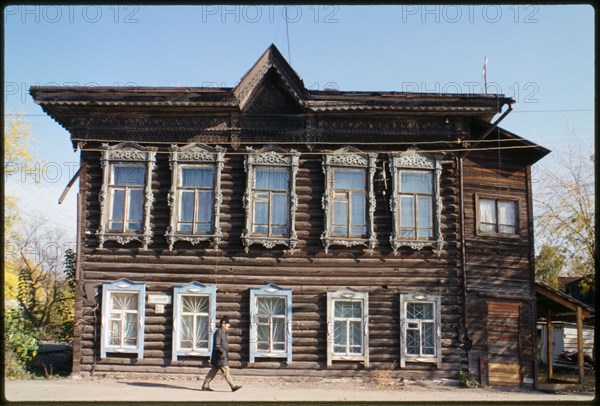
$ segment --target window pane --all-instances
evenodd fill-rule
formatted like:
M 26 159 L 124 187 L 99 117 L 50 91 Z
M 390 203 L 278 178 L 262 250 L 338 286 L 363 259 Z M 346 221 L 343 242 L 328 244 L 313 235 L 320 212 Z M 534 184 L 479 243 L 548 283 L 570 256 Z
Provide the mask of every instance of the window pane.
M 414 210 L 414 198 L 411 196 L 400 196 L 400 227 L 415 227 L 414 221 L 415 217 Z
M 144 185 L 145 172 L 146 172 L 144 165 L 135 166 L 123 165 L 113 165 L 113 176 L 112 185 Z
M 112 310 L 137 310 L 138 302 L 138 294 L 136 293 L 133 294 L 129 293 L 111 293 L 112 305 Z
M 111 221 L 122 221 L 124 218 L 125 196 L 125 191 L 121 190 L 113 189 L 112 192 L 112 202 Z
M 516 227 L 512 226 L 506 226 L 502 225 L 500 226 L 499 227 L 499 232 L 502 233 L 512 234 L 516 234 Z
M 272 198 L 272 224 L 277 225 L 287 225 L 287 221 L 288 213 L 287 215 L 288 207 L 287 209 L 288 204 L 287 193 L 273 193 Z
M 434 323 L 422 323 L 422 350 L 424 355 L 434 355 L 435 351 L 434 346 Z
M 285 298 L 271 297 L 257 297 L 256 300 L 257 311 L 258 315 L 285 315 Z
M 213 202 L 213 193 L 214 192 L 210 191 L 201 190 L 197 192 L 198 201 L 197 202 L 198 207 L 197 216 L 197 222 L 210 223 L 212 222 Z
M 487 223 L 496 224 L 496 204 L 495 200 L 491 199 L 483 199 L 483 198 L 479 200 L 480 217 L 479 215 L 480 223 Z
M 111 320 L 110 325 L 110 339 L 109 341 L 110 345 L 121 345 L 121 321 L 119 320 Z
M 333 226 L 332 229 L 332 234 L 340 235 L 344 235 L 344 236 L 348 235 L 348 227 L 346 226 Z
M 258 324 L 257 329 L 257 346 L 259 350 L 268 350 L 269 348 L 269 325 L 267 324 Z
M 184 222 L 193 222 L 194 204 L 194 191 L 185 191 L 181 193 L 180 206 L 179 221 Z
M 129 190 L 129 206 L 128 221 L 141 221 L 143 217 L 143 194 L 141 189 L 136 189 L 134 190 Z
M 349 346 L 350 352 L 357 353 L 362 353 L 362 340 L 363 334 L 362 329 L 362 325 L 361 321 L 350 321 L 349 324 L 350 332 L 349 336 L 350 340 Z
M 268 224 L 268 202 L 258 201 L 254 201 L 254 224 L 263 225 Z
M 362 302 L 358 301 L 348 301 L 336 300 L 334 307 L 334 317 L 353 318 L 362 318 Z
M 432 183 L 433 175 L 431 171 L 402 171 L 400 175 L 400 192 L 405 193 L 409 193 L 432 194 L 433 192 Z
M 183 232 L 191 232 L 192 230 L 192 224 L 190 223 L 179 223 L 178 226 L 178 231 Z
M 265 190 L 288 190 L 289 178 L 289 168 L 263 167 L 256 167 L 255 178 L 255 188 Z
M 433 320 L 433 303 L 407 303 L 407 319 L 420 319 Z
M 360 190 L 365 190 L 366 180 L 366 171 L 362 169 L 346 169 L 334 168 L 334 172 L 333 189 Z
M 406 344 L 407 350 L 407 354 L 412 355 L 420 355 L 419 334 L 419 330 L 407 329 L 406 332 L 406 336 L 407 340 Z
M 285 342 L 285 319 L 281 317 L 277 317 L 279 318 L 273 318 L 273 341 L 277 343 L 280 343 Z
M 346 321 L 336 320 L 334 323 L 334 352 L 346 352 L 346 347 L 345 349 L 347 335 L 346 332 Z M 335 351 L 335 346 L 342 346 L 339 351 Z
M 209 298 L 206 296 L 200 296 L 182 295 L 182 311 L 186 313 L 208 313 L 209 309 Z
M 351 198 L 351 225 L 366 225 L 366 195 L 363 193 L 352 193 Z
M 193 316 L 189 315 L 181 316 L 181 323 L 180 344 L 180 348 L 191 349 L 193 345 L 193 340 L 192 342 L 193 334 L 192 330 L 193 328 Z
M 334 211 L 333 216 L 333 224 L 338 225 L 348 225 L 348 209 L 347 202 L 342 202 L 334 201 L 334 205 L 333 207 Z
M 432 221 L 432 209 L 431 198 L 427 196 L 418 196 L 418 228 L 418 237 L 423 238 L 432 236 L 432 230 L 433 226 Z
M 498 215 L 499 219 L 499 224 L 503 225 L 516 226 L 516 202 L 512 201 L 499 201 L 499 211 Z
M 196 348 L 201 348 L 208 349 L 208 337 L 209 331 L 208 320 L 208 316 L 196 316 L 196 330 L 195 334 L 196 344 Z
M 125 326 L 125 330 L 124 345 L 136 345 L 137 341 L 137 314 L 133 313 L 127 313 L 125 316 L 125 320 L 126 324 Z
M 181 170 L 181 185 L 184 187 L 201 187 L 212 188 L 214 179 L 214 167 L 201 167 L 195 168 L 183 167 Z

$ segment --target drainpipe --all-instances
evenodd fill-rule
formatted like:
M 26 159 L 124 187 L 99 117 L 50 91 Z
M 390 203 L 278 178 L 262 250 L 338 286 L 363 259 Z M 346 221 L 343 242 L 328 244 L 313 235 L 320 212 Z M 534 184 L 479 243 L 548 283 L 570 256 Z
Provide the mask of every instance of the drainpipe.
M 460 259 L 462 274 L 462 283 L 463 287 L 462 292 L 462 299 L 463 303 L 462 310 L 463 324 L 463 329 L 460 333 L 463 344 L 467 354 L 467 370 L 469 370 L 469 354 L 471 347 L 471 340 L 468 333 L 468 329 L 467 294 L 466 256 L 465 237 L 464 193 L 463 180 L 463 161 L 461 156 L 455 155 L 456 164 L 458 172 L 459 188 L 460 232 L 460 242 L 461 250 Z
M 481 137 L 470 149 L 466 151 L 462 154 L 461 158 L 465 157 L 481 143 L 495 128 L 497 128 L 501 121 L 513 110 L 512 105 L 515 101 L 513 99 L 509 99 L 508 104 L 508 108 L 492 125 Z

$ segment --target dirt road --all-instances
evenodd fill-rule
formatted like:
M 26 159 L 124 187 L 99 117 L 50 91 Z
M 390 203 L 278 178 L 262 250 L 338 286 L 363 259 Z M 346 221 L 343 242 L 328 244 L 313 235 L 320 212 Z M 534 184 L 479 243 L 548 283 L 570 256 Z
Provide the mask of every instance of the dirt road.
M 552 394 L 536 391 L 520 390 L 480 389 L 465 389 L 449 383 L 440 381 L 414 381 L 406 382 L 404 387 L 375 388 L 373 384 L 351 379 L 310 379 L 238 377 L 233 378 L 244 387 L 237 392 L 232 393 L 220 375 L 213 383 L 214 392 L 200 392 L 201 381 L 189 378 L 169 377 L 154 380 L 129 378 L 116 379 L 102 378 L 65 378 L 53 380 L 25 381 L 5 381 L 5 399 L 9 401 L 48 401 L 63 402 L 118 401 L 122 402 L 135 401 L 158 401 L 173 402 L 186 401 L 207 402 L 218 401 L 231 402 L 276 401 L 399 401 L 443 402 L 460 401 L 508 401 L 512 403 L 528 401 L 552 401 L 556 402 L 573 401 L 592 401 L 595 396 L 593 392 Z

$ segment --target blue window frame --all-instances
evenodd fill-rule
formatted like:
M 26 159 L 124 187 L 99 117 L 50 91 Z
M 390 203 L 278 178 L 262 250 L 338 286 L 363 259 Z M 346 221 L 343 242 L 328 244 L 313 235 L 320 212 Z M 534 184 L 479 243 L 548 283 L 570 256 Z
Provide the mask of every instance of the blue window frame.
M 145 284 L 133 282 L 126 279 L 121 279 L 111 283 L 104 283 L 102 287 L 102 311 L 101 334 L 101 358 L 106 358 L 108 353 L 136 353 L 139 359 L 143 359 L 145 314 Z
M 254 363 L 256 357 L 281 358 L 286 358 L 288 364 L 292 362 L 292 290 L 280 287 L 274 284 L 269 284 L 259 288 L 250 288 L 250 363 Z
M 172 360 L 176 362 L 179 356 L 211 356 L 212 345 L 216 316 L 216 286 L 203 284 L 198 282 L 192 282 L 182 286 L 175 286 L 173 296 L 173 328 L 172 351 Z

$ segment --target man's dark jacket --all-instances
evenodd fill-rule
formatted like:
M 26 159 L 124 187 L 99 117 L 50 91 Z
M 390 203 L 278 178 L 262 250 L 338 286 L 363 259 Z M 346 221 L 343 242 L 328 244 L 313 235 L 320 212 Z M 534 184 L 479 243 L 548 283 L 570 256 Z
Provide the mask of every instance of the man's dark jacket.
M 221 328 L 217 328 L 214 334 L 212 355 L 211 356 L 211 366 L 228 366 L 228 333 Z

